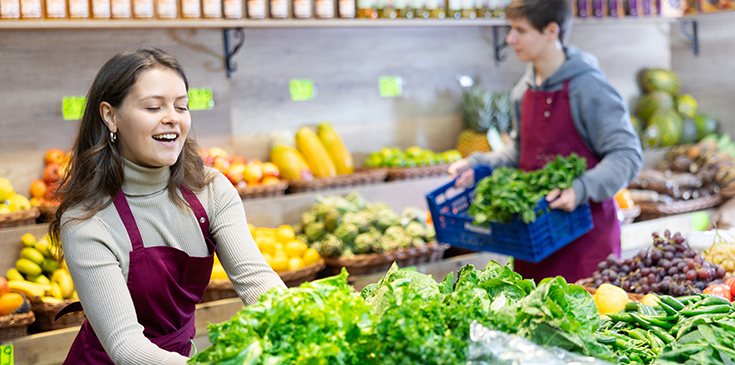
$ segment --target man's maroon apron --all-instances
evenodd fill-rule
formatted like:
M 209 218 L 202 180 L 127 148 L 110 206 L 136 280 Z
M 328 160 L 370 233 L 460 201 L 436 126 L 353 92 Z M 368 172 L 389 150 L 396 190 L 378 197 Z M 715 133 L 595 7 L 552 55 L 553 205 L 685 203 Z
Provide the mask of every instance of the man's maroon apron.
M 586 145 L 575 128 L 570 108 L 569 87 L 569 79 L 564 84 L 562 90 L 547 92 L 526 90 L 522 104 L 519 169 L 526 171 L 539 170 L 558 155 L 567 156 L 574 152 L 587 160 L 587 170 L 593 168 L 599 163 L 599 159 Z M 613 199 L 609 199 L 599 203 L 590 201 L 590 206 L 594 228 L 558 251 L 538 263 L 531 263 L 519 260 L 515 260 L 515 269 L 525 278 L 534 278 L 537 282 L 544 278 L 561 275 L 570 283 L 582 278 L 591 277 L 599 262 L 605 260 L 610 253 L 620 254 L 621 231 Z
M 117 194 L 114 204 L 123 221 L 132 244 L 127 285 L 135 307 L 138 322 L 144 327 L 144 335 L 162 349 L 189 357 L 192 340 L 195 334 L 194 306 L 200 302 L 210 278 L 212 268 L 215 245 L 209 234 L 209 219 L 202 205 L 192 192 L 182 187 L 181 192 L 195 214 L 209 251 L 209 255 L 205 257 L 191 257 L 183 251 L 168 246 L 145 247 L 138 227 L 122 190 Z M 86 318 L 80 331 L 74 341 L 64 364 L 113 364 Z M 82 310 L 80 302 L 75 302 L 58 313 L 57 318 L 66 313 Z

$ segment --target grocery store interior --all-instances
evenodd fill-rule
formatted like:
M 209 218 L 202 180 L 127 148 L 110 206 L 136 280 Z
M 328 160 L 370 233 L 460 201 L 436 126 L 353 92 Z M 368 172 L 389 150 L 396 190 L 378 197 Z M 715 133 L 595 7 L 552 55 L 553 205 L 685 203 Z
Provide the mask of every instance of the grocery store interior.
M 448 169 L 471 154 L 496 153 L 514 142 L 512 90 L 533 63 L 522 62 L 506 41 L 514 30 L 504 13 L 509 0 L 475 1 L 263 0 L 0 0 L 0 365 L 52 365 L 76 362 L 67 358 L 90 320 L 79 310 L 54 319 L 57 312 L 80 299 L 72 280 L 74 266 L 60 261 L 59 243 L 47 235 L 62 197 L 54 195 L 69 168 L 88 93 L 101 67 L 118 53 L 156 46 L 177 58 L 187 76 L 191 130 L 204 165 L 222 172 L 240 197 L 247 221 L 239 220 L 242 250 L 257 249 L 258 258 L 288 286 L 247 302 L 243 291 L 248 283 L 234 283 L 232 257 L 215 261 L 206 290 L 195 310 L 189 364 L 511 364 L 571 364 L 732 364 L 735 359 L 735 304 L 735 226 L 735 143 L 734 65 L 735 3 L 730 0 L 626 1 L 574 0 L 570 44 L 595 56 L 602 74 L 626 106 L 625 130 L 635 131 L 642 150 L 642 169 L 609 201 L 620 229 L 619 250 L 597 261 L 587 275 L 534 281 L 511 270 L 524 260 L 542 267 L 551 254 L 557 265 L 582 266 L 578 255 L 559 260 L 558 252 L 598 225 L 590 223 L 598 203 L 583 203 L 571 212 L 556 209 L 533 213 L 531 222 L 517 209 L 509 222 L 494 221 L 501 213 L 474 203 L 494 189 L 455 188 Z M 99 305 L 104 294 L 87 288 L 81 297 Z M 147 363 L 122 354 L 119 349 L 115 363 Z M 534 189 L 535 201 L 550 191 Z M 587 219 L 580 227 L 572 217 Z

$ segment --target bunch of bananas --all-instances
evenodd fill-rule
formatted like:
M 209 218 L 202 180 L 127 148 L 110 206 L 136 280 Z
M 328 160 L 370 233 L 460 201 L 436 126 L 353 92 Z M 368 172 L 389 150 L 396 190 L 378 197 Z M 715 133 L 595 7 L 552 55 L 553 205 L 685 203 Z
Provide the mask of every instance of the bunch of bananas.
M 59 263 L 58 254 L 55 249 L 56 245 L 52 245 L 48 234 L 38 241 L 31 233 L 22 236 L 21 240 L 24 246 L 14 268 L 9 269 L 6 275 L 11 292 L 23 294 L 32 302 L 58 303 L 64 300 L 79 300 L 70 275 L 63 262 Z

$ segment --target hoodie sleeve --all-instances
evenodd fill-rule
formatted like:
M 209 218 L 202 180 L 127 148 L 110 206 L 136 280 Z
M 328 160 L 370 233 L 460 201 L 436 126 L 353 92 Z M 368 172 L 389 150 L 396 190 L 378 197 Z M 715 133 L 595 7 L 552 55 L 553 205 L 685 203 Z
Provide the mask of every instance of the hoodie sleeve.
M 619 190 L 625 187 L 641 170 L 643 163 L 642 151 L 639 139 L 631 124 L 627 105 L 619 94 L 601 74 L 589 73 L 572 80 L 570 87 L 571 108 L 577 126 L 583 128 L 579 135 L 585 136 L 588 145 L 601 160 L 596 166 L 574 181 L 573 185 L 578 205 L 590 200 L 597 202 L 612 198 Z

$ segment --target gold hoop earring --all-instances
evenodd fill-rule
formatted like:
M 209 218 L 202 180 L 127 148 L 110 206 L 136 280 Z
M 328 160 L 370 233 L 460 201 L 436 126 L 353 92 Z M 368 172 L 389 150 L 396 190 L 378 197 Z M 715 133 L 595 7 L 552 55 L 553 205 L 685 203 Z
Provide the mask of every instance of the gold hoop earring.
M 117 137 L 116 138 L 116 133 L 110 132 L 110 140 L 113 145 L 116 141 Z

